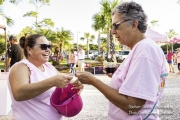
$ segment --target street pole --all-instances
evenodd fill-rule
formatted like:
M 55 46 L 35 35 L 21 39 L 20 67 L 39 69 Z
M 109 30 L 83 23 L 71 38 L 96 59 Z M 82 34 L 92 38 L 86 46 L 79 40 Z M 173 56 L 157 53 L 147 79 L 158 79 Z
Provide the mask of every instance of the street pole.
M 8 56 L 7 53 L 8 55 L 7 50 L 7 38 L 6 34 L 7 36 L 6 32 L 6 28 L 4 28 L 4 32 L 5 40 L 5 71 L 8 72 L 8 61 L 7 58 Z
M 78 30 L 77 32 L 77 51 L 78 49 Z

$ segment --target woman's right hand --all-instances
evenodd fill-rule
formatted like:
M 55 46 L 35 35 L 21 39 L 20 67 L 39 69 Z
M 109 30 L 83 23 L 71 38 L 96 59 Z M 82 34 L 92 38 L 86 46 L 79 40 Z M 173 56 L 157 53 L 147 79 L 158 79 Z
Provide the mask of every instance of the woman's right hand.
M 73 78 L 73 76 L 69 74 L 59 73 L 58 74 L 54 76 L 54 86 L 61 88 L 65 88 L 70 82 Z

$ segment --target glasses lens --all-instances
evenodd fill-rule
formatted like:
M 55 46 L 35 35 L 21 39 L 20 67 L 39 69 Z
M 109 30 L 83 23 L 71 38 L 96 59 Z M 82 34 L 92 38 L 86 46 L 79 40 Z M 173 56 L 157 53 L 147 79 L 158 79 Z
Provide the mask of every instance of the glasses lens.
M 46 46 L 50 49 L 52 49 L 52 45 L 48 45 Z
M 52 46 L 47 44 L 40 44 L 40 45 L 41 50 L 47 50 L 47 48 L 50 49 L 52 48 Z
M 116 30 L 120 23 L 116 23 L 112 24 L 112 29 L 115 30 Z

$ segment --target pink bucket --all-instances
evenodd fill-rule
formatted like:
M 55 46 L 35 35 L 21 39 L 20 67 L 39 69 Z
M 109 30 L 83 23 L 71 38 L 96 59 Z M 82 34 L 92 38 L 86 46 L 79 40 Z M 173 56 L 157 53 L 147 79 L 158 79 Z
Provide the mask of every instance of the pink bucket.
M 52 95 L 51 94 L 50 102 L 53 107 L 61 114 L 64 116 L 68 117 L 72 117 L 78 114 L 81 110 L 83 106 L 83 103 L 81 97 L 77 94 L 79 90 L 71 90 L 71 89 L 73 85 L 71 84 L 67 84 L 69 85 L 65 88 L 56 88 Z

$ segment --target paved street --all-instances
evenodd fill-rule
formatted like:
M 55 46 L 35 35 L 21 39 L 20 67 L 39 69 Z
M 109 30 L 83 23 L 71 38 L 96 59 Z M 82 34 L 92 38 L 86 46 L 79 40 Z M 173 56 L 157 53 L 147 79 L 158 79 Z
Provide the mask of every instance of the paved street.
M 82 93 L 82 97 L 84 105 L 82 110 L 77 116 L 70 118 L 65 118 L 65 120 L 107 120 L 107 114 L 108 100 L 96 89 L 92 86 L 88 85 L 85 85 L 85 88 Z M 180 96 L 180 75 L 176 75 L 176 73 L 170 73 L 168 77 L 168 79 L 166 83 L 166 87 L 165 87 L 163 96 L 160 102 L 160 118 L 163 120 L 180 120 Z M 107 84 L 109 84 L 110 80 L 111 79 L 104 75 L 96 75 L 96 77 L 97 77 Z M 12 120 L 11 113 L 11 112 L 6 116 L 0 116 L 0 120 Z

